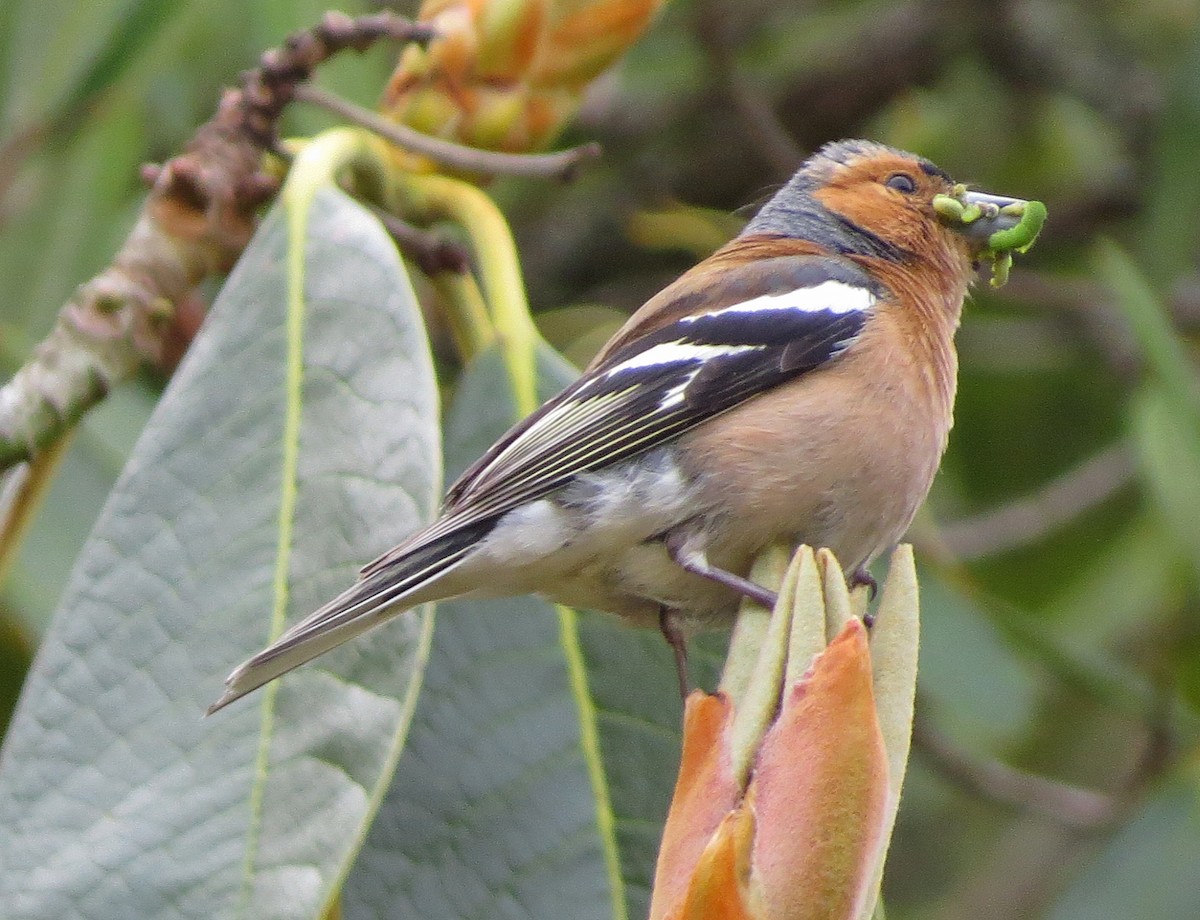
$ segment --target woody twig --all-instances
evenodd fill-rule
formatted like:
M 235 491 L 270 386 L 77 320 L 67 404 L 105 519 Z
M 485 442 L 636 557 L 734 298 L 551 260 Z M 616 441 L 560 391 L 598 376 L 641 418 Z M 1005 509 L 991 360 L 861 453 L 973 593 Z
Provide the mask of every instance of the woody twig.
M 433 37 L 429 28 L 387 12 L 355 19 L 331 12 L 313 29 L 291 35 L 282 47 L 265 52 L 258 67 L 243 75 L 241 87 L 224 93 L 215 116 L 197 130 L 183 152 L 164 164 L 143 167 L 143 177 L 151 189 L 132 229 L 107 269 L 77 288 L 60 313 L 55 327 L 17 374 L 0 391 L 0 470 L 39 455 L 111 389 L 143 365 L 160 360 L 175 308 L 206 277 L 229 270 L 253 235 L 258 209 L 275 195 L 279 180 L 263 171 L 264 153 L 277 150 L 277 120 L 301 83 L 325 60 L 344 49 L 364 50 L 382 39 L 423 42 Z

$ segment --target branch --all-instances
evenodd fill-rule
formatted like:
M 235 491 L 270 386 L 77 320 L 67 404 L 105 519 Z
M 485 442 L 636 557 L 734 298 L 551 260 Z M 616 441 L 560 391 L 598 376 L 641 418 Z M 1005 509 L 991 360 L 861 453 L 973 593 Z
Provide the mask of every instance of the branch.
M 294 98 L 303 83 L 312 78 L 315 68 L 340 51 L 348 49 L 363 51 L 382 39 L 423 43 L 430 41 L 436 35 L 430 25 L 414 22 L 387 11 L 354 19 L 337 12 L 326 13 L 321 22 L 311 30 L 297 32 L 287 38 L 282 48 L 269 50 L 261 56 L 259 67 L 244 74 L 242 80 L 242 103 L 245 114 L 243 130 L 256 139 L 261 147 L 274 150 L 278 147 L 277 122 L 284 107 Z
M 1128 321 L 1113 301 L 1113 293 L 1100 284 L 1087 278 L 1063 276 L 1028 268 L 1011 276 L 1009 284 L 992 295 L 1001 299 L 1037 304 L 1039 308 L 1051 308 L 1081 324 L 1114 370 L 1124 376 L 1134 378 L 1142 367 L 1143 357 L 1133 341 Z M 1166 305 L 1170 310 L 1173 323 L 1185 334 L 1200 331 L 1200 276 L 1193 274 L 1180 277 L 1167 295 Z M 1056 210 L 1056 236 L 1058 226 Z
M 330 12 L 315 29 L 290 36 L 282 48 L 265 52 L 258 68 L 244 75 L 241 89 L 226 91 L 213 118 L 198 129 L 182 154 L 160 166 L 145 166 L 142 175 L 151 188 L 135 223 L 109 267 L 78 288 L 61 311 L 56 325 L 22 369 L 0 391 L 0 470 L 30 458 L 48 446 L 112 388 L 146 363 L 160 360 L 175 308 L 204 277 L 229 270 L 255 231 L 257 210 L 277 192 L 278 180 L 260 171 L 264 151 L 277 147 L 276 119 L 294 94 L 296 83 L 309 78 L 317 65 L 344 48 L 362 50 L 383 37 L 423 42 L 432 36 L 430 29 L 386 12 L 356 20 Z
M 998 840 L 986 864 L 976 868 L 957 892 L 950 892 L 933 916 L 939 920 L 964 917 L 1002 919 L 1044 915 L 1050 898 L 1061 891 L 1062 879 L 1094 851 L 1094 846 L 1128 821 L 1136 812 L 1148 792 L 1187 759 L 1180 757 L 1169 721 L 1171 692 L 1165 687 L 1161 694 L 1144 713 L 1140 753 L 1110 794 L 1102 795 L 1111 810 L 1108 820 L 1050 823 L 1044 819 L 1089 818 L 1086 798 L 1082 810 L 1076 809 L 1078 788 L 1065 787 L 1072 792 L 1055 804 L 1066 804 L 1066 815 L 1037 808 L 1037 794 L 1018 803 L 1003 795 L 1004 784 L 998 789 L 986 781 L 992 764 L 986 764 L 981 776 L 977 763 L 951 746 L 940 751 L 926 747 L 925 725 L 919 730 L 913 742 L 937 769 L 954 779 L 955 767 L 966 767 L 958 776 L 969 791 L 998 802 L 1029 808 L 1027 821 L 1017 822 Z M 1105 731 L 1102 745 L 1106 752 L 1115 752 L 1130 740 L 1126 733 Z M 1083 756 L 1094 756 L 1096 732 L 1080 735 L 1092 739 Z M 1098 808 L 1092 817 L 1103 818 L 1103 808 Z M 1060 789 L 1051 789 L 1050 800 L 1055 800 Z M 950 753 L 949 761 L 939 759 L 939 753 Z M 1029 775 L 1015 771 L 1018 780 Z
M 1046 484 L 1034 493 L 981 515 L 941 525 L 939 536 L 958 559 L 975 559 L 1034 543 L 1110 498 L 1130 483 L 1135 471 L 1134 459 L 1127 443 L 1120 442 L 1106 448 L 1080 465 Z
M 739 72 L 735 56 L 735 42 L 731 30 L 731 18 L 727 9 L 712 0 L 705 0 L 697 6 L 694 27 L 698 42 L 708 59 L 710 72 L 730 102 L 753 148 L 782 182 L 791 176 L 804 158 L 805 152 L 792 136 L 777 115 L 772 103 L 759 84 Z
M 456 241 L 438 232 L 419 228 L 378 207 L 371 206 L 372 211 L 392 237 L 404 255 L 414 261 L 423 273 L 432 277 L 445 272 L 460 274 L 467 272 L 470 267 L 470 254 L 467 249 Z
M 968 791 L 992 801 L 1024 810 L 1034 811 L 1059 823 L 1077 829 L 1092 829 L 1110 825 L 1120 813 L 1118 803 L 1108 796 L 1022 771 L 995 760 L 976 760 L 955 746 L 948 738 L 928 724 L 927 720 L 918 718 L 914 725 L 913 746 L 941 775 Z
M 474 148 L 424 134 L 404 125 L 390 121 L 370 111 L 316 87 L 305 85 L 295 87 L 294 98 L 325 109 L 352 123 L 361 127 L 408 151 L 424 156 L 451 170 L 490 176 L 515 176 L 571 180 L 583 163 L 600 156 L 599 144 L 591 143 L 559 152 L 544 154 L 513 154 Z

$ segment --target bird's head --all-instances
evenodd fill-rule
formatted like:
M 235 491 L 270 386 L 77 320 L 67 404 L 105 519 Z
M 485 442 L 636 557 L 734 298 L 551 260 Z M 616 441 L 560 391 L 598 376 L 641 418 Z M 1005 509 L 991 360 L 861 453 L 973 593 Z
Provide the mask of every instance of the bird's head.
M 742 236 L 767 235 L 805 239 L 844 256 L 937 266 L 968 279 L 979 259 L 991 259 L 995 266 L 994 282 L 1003 280 L 1013 251 L 1023 251 L 1031 246 L 1046 216 L 1043 204 L 968 190 L 931 162 L 916 155 L 868 141 L 848 140 L 827 144 L 814 154 L 748 225 Z

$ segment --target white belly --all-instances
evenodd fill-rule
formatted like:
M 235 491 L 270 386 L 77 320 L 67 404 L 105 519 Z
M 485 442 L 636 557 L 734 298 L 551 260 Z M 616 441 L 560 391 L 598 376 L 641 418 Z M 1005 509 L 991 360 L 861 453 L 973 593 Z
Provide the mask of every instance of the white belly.
M 540 593 L 560 603 L 616 613 L 649 625 L 656 622 L 661 607 L 699 612 L 716 606 L 727 609 L 733 599 L 727 590 L 687 573 L 670 560 L 659 536 L 691 520 L 703 518 L 710 509 L 697 503 L 695 492 L 683 478 L 669 450 L 663 449 L 624 464 L 581 476 L 567 488 L 506 514 L 467 563 L 473 574 L 486 572 L 484 594 Z

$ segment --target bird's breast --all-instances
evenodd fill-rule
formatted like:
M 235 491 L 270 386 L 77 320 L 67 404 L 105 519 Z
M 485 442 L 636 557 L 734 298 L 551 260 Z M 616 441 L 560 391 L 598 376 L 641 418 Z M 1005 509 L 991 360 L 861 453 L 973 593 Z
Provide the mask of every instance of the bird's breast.
M 832 549 L 847 570 L 863 565 L 899 540 L 929 491 L 947 441 L 953 408 L 942 392 L 930 388 L 921 368 L 909 363 L 885 341 L 856 353 L 853 349 L 835 363 L 747 402 L 729 412 L 722 440 L 692 436 L 686 452 L 707 502 L 718 494 L 727 511 L 711 538 L 710 560 L 740 573 L 765 546 L 778 542 L 803 542 Z

